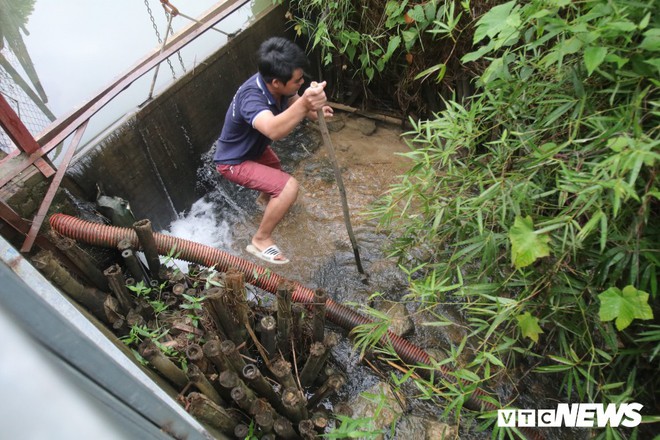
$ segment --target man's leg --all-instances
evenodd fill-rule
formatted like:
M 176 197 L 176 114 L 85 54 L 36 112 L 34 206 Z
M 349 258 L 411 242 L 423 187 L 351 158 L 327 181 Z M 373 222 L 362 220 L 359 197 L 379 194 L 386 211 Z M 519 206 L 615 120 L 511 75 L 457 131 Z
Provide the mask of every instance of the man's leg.
M 252 240 L 252 244 L 259 249 L 263 250 L 272 245 L 275 244 L 272 238 L 272 234 L 275 228 L 283 218 L 297 198 L 299 187 L 297 180 L 291 176 L 278 196 L 271 197 L 265 210 L 262 220 L 258 229 Z M 283 255 L 282 257 L 277 259 L 284 259 Z
M 217 169 L 226 179 L 242 186 L 259 191 L 268 199 L 264 200 L 267 204 L 260 226 L 251 241 L 252 245 L 261 251 L 275 244 L 272 238 L 273 231 L 282 219 L 297 197 L 299 185 L 297 181 L 278 167 L 279 161 L 270 149 L 259 162 L 247 161 L 237 165 L 218 165 Z M 285 256 L 277 256 L 276 260 L 285 260 Z

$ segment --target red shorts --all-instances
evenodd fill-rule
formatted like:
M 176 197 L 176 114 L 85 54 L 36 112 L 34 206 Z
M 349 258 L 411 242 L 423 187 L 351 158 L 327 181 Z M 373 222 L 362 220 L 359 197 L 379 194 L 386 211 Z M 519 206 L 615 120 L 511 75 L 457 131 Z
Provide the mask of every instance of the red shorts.
M 217 164 L 216 168 L 221 175 L 226 179 L 232 182 L 245 187 L 263 192 L 273 197 L 278 197 L 291 176 L 281 170 L 281 164 L 279 159 L 270 146 L 268 146 L 262 155 L 256 160 L 248 160 L 236 165 Z

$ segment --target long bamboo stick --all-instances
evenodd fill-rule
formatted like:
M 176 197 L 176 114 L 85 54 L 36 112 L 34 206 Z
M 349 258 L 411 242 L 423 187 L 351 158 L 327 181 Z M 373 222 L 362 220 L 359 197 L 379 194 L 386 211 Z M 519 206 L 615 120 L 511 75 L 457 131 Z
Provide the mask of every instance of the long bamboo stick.
M 360 274 L 365 274 L 361 261 L 357 242 L 351 225 L 349 209 L 346 195 L 346 191 L 344 186 L 342 177 L 336 157 L 335 150 L 331 140 L 329 132 L 322 109 L 318 109 L 317 113 L 319 125 L 323 140 L 333 167 L 336 180 L 340 195 L 345 225 L 350 239 L 354 254 L 357 268 Z M 312 82 L 310 87 L 318 87 L 317 82 Z

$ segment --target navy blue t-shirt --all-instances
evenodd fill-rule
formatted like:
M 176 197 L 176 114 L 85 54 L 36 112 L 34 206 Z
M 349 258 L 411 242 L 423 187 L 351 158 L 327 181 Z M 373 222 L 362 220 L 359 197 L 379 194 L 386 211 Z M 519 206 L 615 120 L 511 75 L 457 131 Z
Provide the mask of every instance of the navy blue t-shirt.
M 219 139 L 215 143 L 214 163 L 219 164 L 235 165 L 247 160 L 258 158 L 272 141 L 253 127 L 255 117 L 264 111 L 271 111 L 275 116 L 286 109 L 288 100 L 284 99 L 281 106 L 268 90 L 262 76 L 258 72 L 241 85 L 237 91 L 226 114 L 224 125 Z

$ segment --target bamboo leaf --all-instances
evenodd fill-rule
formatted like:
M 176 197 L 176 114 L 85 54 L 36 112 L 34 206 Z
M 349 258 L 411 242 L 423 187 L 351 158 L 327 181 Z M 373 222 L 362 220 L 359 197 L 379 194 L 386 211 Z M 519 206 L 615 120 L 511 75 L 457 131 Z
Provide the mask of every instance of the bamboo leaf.
M 603 47 L 596 46 L 591 46 L 586 48 L 584 52 L 584 61 L 587 68 L 588 76 L 590 76 L 600 65 L 604 60 L 608 52 L 607 48 Z

